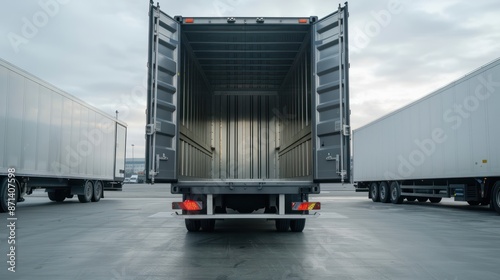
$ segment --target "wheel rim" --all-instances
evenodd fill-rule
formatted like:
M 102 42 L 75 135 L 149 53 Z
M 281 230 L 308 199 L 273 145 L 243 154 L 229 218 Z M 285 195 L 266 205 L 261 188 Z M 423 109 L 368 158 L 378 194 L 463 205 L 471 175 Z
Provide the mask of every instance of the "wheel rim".
M 396 200 L 397 196 L 397 188 L 393 186 L 391 190 L 391 198 L 394 200 Z
M 88 181 L 86 182 L 85 193 L 86 197 L 90 199 L 92 197 L 92 193 L 93 189 L 92 184 Z
M 387 197 L 386 196 L 386 189 L 384 185 L 381 185 L 380 190 L 380 196 L 383 198 Z
M 102 193 L 102 186 L 101 182 L 96 182 L 95 191 L 95 195 L 96 197 L 100 197 Z
M 376 197 L 377 195 L 377 187 L 374 185 L 372 185 L 372 197 Z

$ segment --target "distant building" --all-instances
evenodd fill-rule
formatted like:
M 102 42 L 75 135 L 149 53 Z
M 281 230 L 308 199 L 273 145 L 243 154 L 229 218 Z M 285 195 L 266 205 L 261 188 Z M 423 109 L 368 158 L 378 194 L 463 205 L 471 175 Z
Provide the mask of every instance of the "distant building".
M 126 177 L 130 177 L 130 175 L 135 174 L 144 174 L 145 170 L 145 159 L 143 158 L 138 158 L 130 159 L 132 158 L 127 158 L 125 162 L 125 169 Z

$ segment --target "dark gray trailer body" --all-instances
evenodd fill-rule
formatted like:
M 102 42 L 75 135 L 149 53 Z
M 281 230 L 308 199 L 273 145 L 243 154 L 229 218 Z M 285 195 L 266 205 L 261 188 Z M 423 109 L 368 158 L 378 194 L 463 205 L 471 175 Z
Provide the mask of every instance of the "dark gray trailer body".
M 370 190 L 369 197 L 376 201 L 400 203 L 405 199 L 410 200 L 438 202 L 444 197 L 452 197 L 457 201 L 467 201 L 470 205 L 489 204 L 500 213 L 500 150 L 497 142 L 500 137 L 499 121 L 500 117 L 500 60 L 498 59 L 488 64 L 420 99 L 365 126 L 355 130 L 353 134 L 353 175 L 358 190 Z
M 184 199 L 195 199 L 203 202 L 203 210 L 194 218 L 201 219 L 253 217 L 247 213 L 265 207 L 267 215 L 257 216 L 263 218 L 283 219 L 292 217 L 289 201 L 306 201 L 308 194 L 320 192 L 320 182 L 342 182 L 350 178 L 349 123 L 347 6 L 320 20 L 315 17 L 297 18 L 202 18 L 170 17 L 151 4 L 150 15 L 148 105 L 146 135 L 146 160 L 147 180 L 152 183 L 163 182 L 172 183 L 171 193 L 183 195 Z M 229 216 L 226 212 L 227 207 L 247 214 Z M 295 218 L 305 216 L 305 212 L 296 212 Z M 279 211 L 280 206 L 285 208 L 286 213 Z M 213 213 L 223 215 L 215 217 Z
M 103 195 L 103 188 L 120 189 L 124 178 L 126 125 L 91 106 L 3 60 L 0 61 L 0 181 L 2 204 L 2 210 L 6 211 L 5 205 L 8 194 L 8 181 L 9 169 L 14 170 L 15 181 L 17 201 L 22 201 L 25 194 L 31 194 L 32 190 L 38 188 L 46 188 L 51 200 L 60 201 L 73 195 L 79 195 L 80 201 L 99 200 Z

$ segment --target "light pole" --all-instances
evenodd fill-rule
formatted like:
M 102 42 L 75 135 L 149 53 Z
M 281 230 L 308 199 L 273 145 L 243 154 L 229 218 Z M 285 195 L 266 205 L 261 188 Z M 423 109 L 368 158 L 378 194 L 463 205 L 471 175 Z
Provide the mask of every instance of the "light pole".
M 134 167 L 135 164 L 134 161 L 135 161 L 134 156 L 134 144 L 131 144 L 132 148 L 132 173 L 133 175 L 135 171 L 134 169 L 135 165 Z

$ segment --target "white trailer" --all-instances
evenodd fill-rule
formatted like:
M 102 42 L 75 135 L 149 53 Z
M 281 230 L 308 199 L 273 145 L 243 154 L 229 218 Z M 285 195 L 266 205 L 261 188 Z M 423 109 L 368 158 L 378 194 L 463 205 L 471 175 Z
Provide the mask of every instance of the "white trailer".
M 498 143 L 500 136 L 500 60 L 496 60 L 432 93 L 353 132 L 353 176 L 358 190 L 369 190 L 369 197 L 374 201 L 401 203 L 404 199 L 423 202 L 429 200 L 434 203 L 440 202 L 442 197 L 454 197 L 456 201 L 467 201 L 470 205 L 489 204 L 500 214 L 500 149 Z
M 117 120 L 93 107 L 7 62 L 0 59 L 0 197 L 1 204 L 0 211 L 7 211 L 9 204 L 24 200 L 23 196 L 30 193 L 37 188 L 45 188 L 51 200 L 60 202 L 77 194 L 80 202 L 99 201 L 103 196 L 103 189 L 120 189 L 124 179 L 126 124 Z

